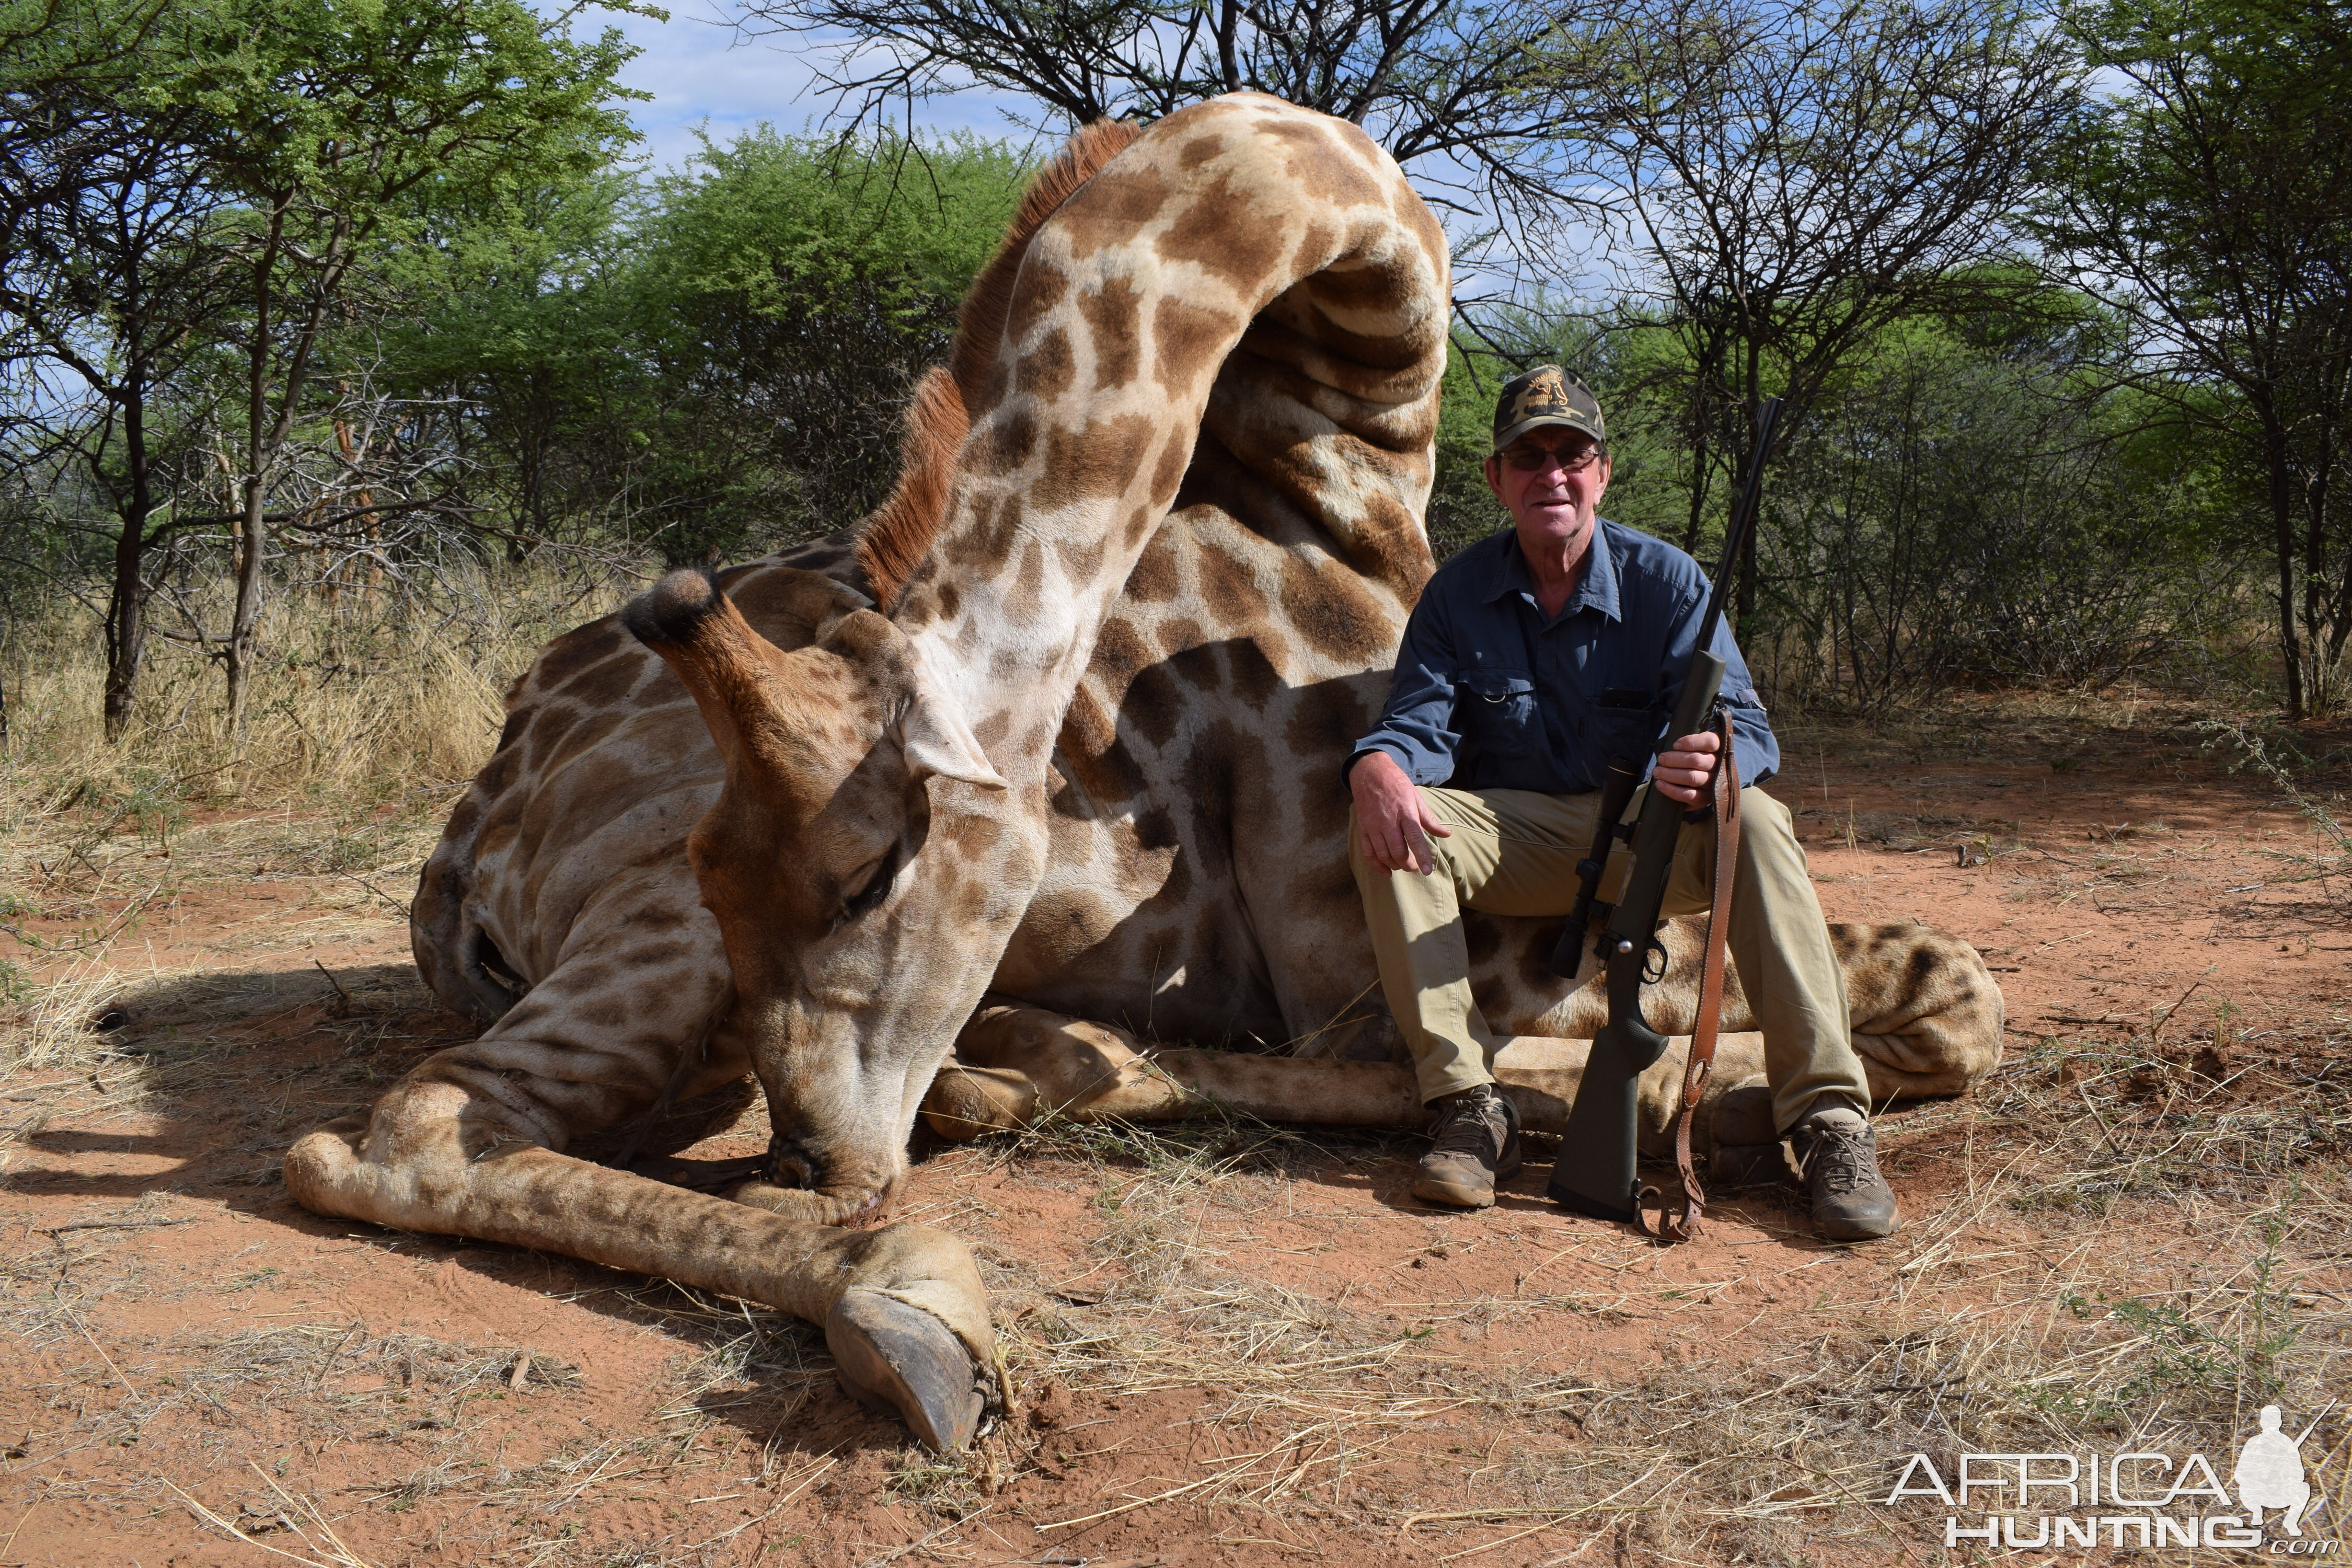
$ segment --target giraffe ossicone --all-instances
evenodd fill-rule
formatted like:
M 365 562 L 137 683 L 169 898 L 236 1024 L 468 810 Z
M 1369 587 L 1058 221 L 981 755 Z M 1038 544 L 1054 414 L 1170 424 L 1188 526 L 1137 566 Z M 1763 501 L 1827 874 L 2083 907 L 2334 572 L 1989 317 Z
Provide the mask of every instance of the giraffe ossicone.
M 625 609 L 553 642 L 514 689 L 499 746 L 455 812 L 413 903 L 413 945 L 427 982 L 483 1032 L 421 1064 L 372 1108 L 307 1136 L 288 1156 L 289 1190 L 315 1211 L 554 1250 L 763 1301 L 823 1325 L 853 1394 L 899 1412 L 926 1443 L 958 1447 L 1007 1394 L 976 1267 L 955 1237 L 886 1217 L 919 1111 L 954 1132 L 1051 1113 L 1150 1117 L 1223 1101 L 1277 1118 L 1409 1121 L 1347 858 L 1339 763 L 1379 705 L 1402 621 L 1433 567 L 1423 531 L 1450 310 L 1446 237 L 1389 158 L 1355 126 L 1247 93 L 1182 110 L 1150 127 L 1089 126 L 1033 183 L 1004 245 L 966 299 L 950 363 L 916 386 L 898 486 L 877 514 L 839 535 L 720 574 L 675 573 Z M 1958 1093 L 1999 1059 L 2000 994 L 1967 945 L 1910 927 L 1837 931 L 1874 1089 Z M 762 1083 L 773 1135 L 765 1172 L 725 1198 L 670 1186 L 567 1152 L 601 1136 L 630 1152 L 663 1110 L 751 1074 Z M 1597 1004 L 1549 976 L 1554 923 L 1472 917 L 1473 984 L 1496 1026 L 1538 1040 L 1504 1063 L 1557 1098 Z M 1289 1046 L 1289 1058 L 1161 1046 Z

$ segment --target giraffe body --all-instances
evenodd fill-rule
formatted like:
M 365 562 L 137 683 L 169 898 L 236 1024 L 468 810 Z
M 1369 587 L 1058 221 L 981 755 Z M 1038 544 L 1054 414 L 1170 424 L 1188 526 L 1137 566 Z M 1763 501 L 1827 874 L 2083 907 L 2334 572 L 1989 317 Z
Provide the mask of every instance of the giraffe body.
M 918 387 L 899 490 L 858 529 L 710 579 L 689 573 L 550 646 L 511 695 L 506 732 L 428 861 L 413 910 L 419 969 L 483 1034 L 424 1063 L 364 1116 L 320 1129 L 289 1154 L 289 1190 L 316 1211 L 536 1246 L 767 1300 L 824 1325 L 853 1391 L 898 1407 L 928 1440 L 952 1447 L 972 1429 L 995 1365 L 985 1299 L 961 1244 L 919 1226 L 846 1230 L 887 1207 L 915 1114 L 991 1126 L 1038 1112 L 1162 1115 L 1248 1080 L 1261 1115 L 1394 1121 L 1391 1050 L 1346 854 L 1340 763 L 1378 708 L 1402 621 L 1432 568 L 1423 530 L 1448 310 L 1445 238 L 1388 159 L 1354 127 L 1249 94 L 1183 110 L 1146 132 L 1090 127 L 1037 182 L 1003 250 L 968 300 L 952 363 Z M 1999 1056 L 1999 994 L 1969 949 L 1914 930 L 1844 934 L 1863 1050 L 1915 1091 L 1957 1092 Z M 761 1078 L 776 1134 L 771 1173 L 728 1202 L 568 1157 L 571 1142 L 751 1072 Z M 1540 1037 L 1591 1032 L 1598 991 L 1567 992 L 1546 970 L 1554 923 L 1475 917 L 1472 945 L 1480 1002 L 1499 1028 Z M 1069 1083 L 1073 1027 L 1112 1050 L 1118 1094 Z M 1192 1048 L 1139 1068 L 1156 1040 L 1375 1059 L 1247 1063 Z M 971 1058 L 939 1072 L 961 1030 Z M 1572 1065 L 1545 1046 L 1531 1072 Z

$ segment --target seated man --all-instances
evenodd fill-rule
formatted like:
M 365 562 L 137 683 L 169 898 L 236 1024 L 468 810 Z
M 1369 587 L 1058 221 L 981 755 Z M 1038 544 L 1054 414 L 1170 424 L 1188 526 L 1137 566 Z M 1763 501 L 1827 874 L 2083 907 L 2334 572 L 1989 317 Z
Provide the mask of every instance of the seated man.
M 1596 517 L 1612 472 L 1601 412 L 1587 388 L 1557 366 L 1541 366 L 1508 382 L 1498 403 L 1485 477 L 1515 526 L 1459 552 L 1428 583 L 1404 632 L 1386 710 L 1347 764 L 1353 805 L 1350 859 L 1365 904 L 1385 995 L 1414 1058 L 1423 1097 L 1439 1114 L 1413 1192 L 1426 1202 L 1481 1208 L 1520 1163 L 1517 1112 L 1494 1086 L 1490 1065 L 1497 1042 L 1472 996 L 1461 909 L 1525 916 L 1565 915 L 1578 891 L 1575 867 L 1592 843 L 1603 771 L 1611 756 L 1645 757 L 1679 690 L 1710 585 L 1696 561 L 1671 545 Z M 1885 1237 L 1897 1226 L 1895 1201 L 1876 1167 L 1864 1071 L 1851 1044 L 1844 984 L 1787 809 L 1756 788 L 1779 764 L 1778 746 L 1726 622 L 1716 636 L 1745 794 L 1727 946 L 1763 1033 L 1776 1128 L 1793 1142 L 1822 1234 L 1841 1241 Z M 1674 739 L 1657 760 L 1650 785 L 1694 806 L 1706 801 L 1720 742 L 1713 733 Z M 1692 913 L 1707 907 L 1715 847 L 1711 825 L 1685 826 L 1666 912 Z M 1626 869 L 1621 847 L 1610 890 Z

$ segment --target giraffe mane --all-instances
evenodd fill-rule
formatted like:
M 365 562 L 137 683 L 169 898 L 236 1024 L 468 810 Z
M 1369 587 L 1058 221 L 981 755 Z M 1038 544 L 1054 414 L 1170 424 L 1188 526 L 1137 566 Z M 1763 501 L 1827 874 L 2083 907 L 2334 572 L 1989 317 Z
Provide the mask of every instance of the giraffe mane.
M 905 416 L 898 476 L 890 495 L 861 527 L 856 551 L 877 604 L 887 614 L 944 523 L 958 456 L 970 425 L 968 410 L 990 368 L 1003 331 L 1014 281 L 1032 237 L 1054 212 L 1141 132 L 1135 125 L 1106 119 L 1086 125 L 1029 181 L 1000 247 L 964 296 L 947 366 L 931 368 L 918 381 Z

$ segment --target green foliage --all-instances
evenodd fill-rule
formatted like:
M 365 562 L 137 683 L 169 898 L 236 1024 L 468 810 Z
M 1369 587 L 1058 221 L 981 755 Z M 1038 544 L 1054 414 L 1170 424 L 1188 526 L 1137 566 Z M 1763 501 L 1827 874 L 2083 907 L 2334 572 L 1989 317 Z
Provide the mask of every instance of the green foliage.
M 898 416 L 914 377 L 944 357 L 961 297 L 1008 223 L 1028 170 L 1008 147 L 967 139 L 832 141 L 783 137 L 763 127 L 724 145 L 708 143 L 686 170 L 646 184 L 614 171 L 541 185 L 467 212 L 411 258 L 403 283 L 407 309 L 382 334 L 407 395 L 456 396 L 477 412 L 474 456 L 488 466 L 471 494 L 517 543 L 593 537 L 653 545 L 671 563 L 740 555 L 847 524 L 881 501 L 895 474 Z
M 2352 271 L 2352 20 L 2343 6 L 2282 0 L 2080 0 L 2061 14 L 2089 62 L 2123 87 L 2084 116 L 2060 159 L 2042 225 L 2056 254 L 2126 310 L 2141 338 L 2138 379 L 2221 440 L 2245 499 L 2245 533 L 2273 556 L 2277 631 L 2290 718 L 2329 709 L 2346 700 L 2344 657 L 2352 631 L 2352 520 L 2344 493 L 2352 475 L 2352 309 L 2343 281 Z

